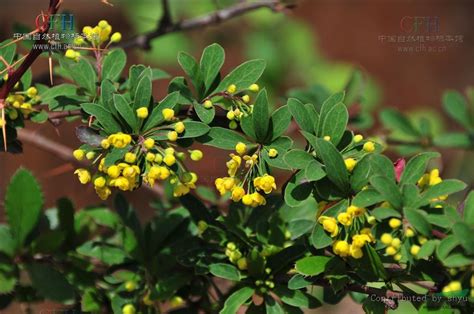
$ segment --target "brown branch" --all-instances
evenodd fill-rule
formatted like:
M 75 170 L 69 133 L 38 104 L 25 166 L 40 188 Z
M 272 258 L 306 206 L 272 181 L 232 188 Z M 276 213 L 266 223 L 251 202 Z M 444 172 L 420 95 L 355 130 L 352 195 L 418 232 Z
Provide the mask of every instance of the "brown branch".
M 156 29 L 150 32 L 136 36 L 118 45 L 123 48 L 130 48 L 137 47 L 147 50 L 151 48 L 150 43 L 155 38 L 174 32 L 192 30 L 218 24 L 231 19 L 262 8 L 267 8 L 277 12 L 283 11 L 284 9 L 293 7 L 292 5 L 284 4 L 276 0 L 261 1 L 246 3 L 240 3 L 230 7 L 202 16 L 174 23 L 172 23 L 170 16 L 167 16 L 166 10 Z M 163 2 L 165 10 L 167 1 L 165 0 Z
M 60 143 L 58 143 L 38 133 L 25 129 L 18 129 L 18 139 L 24 142 L 34 146 L 42 150 L 50 153 L 66 161 L 74 163 L 81 166 L 86 166 L 89 164 L 85 161 L 79 161 L 75 159 L 72 153 L 73 149 Z M 157 185 L 153 187 L 147 185 L 143 186 L 158 196 L 163 198 L 164 194 L 162 187 Z

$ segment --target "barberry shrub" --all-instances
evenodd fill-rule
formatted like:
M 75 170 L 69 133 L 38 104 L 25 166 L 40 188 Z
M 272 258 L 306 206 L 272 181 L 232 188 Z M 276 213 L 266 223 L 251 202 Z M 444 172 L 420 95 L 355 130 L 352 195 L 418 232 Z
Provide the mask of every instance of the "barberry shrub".
M 125 76 L 126 54 L 122 49 L 108 49 L 111 43 L 120 41 L 120 33 L 113 33 L 109 23 L 102 21 L 97 26 L 84 28 L 85 37 L 75 39 L 76 44 L 98 48 L 92 57 L 73 49 L 58 57 L 58 73 L 71 82 L 51 87 L 39 84 L 31 86 L 31 75 L 25 77 L 6 98 L 2 128 L 6 129 L 6 143 L 11 152 L 20 146 L 15 134 L 26 119 L 44 123 L 49 115 L 44 107 L 35 109 L 35 103 L 47 104 L 49 112 L 78 110 L 84 125 L 77 128 L 77 136 L 83 144 L 72 153 L 82 165 L 74 172 L 82 184 L 92 184 L 100 199 L 114 198 L 114 207 L 97 206 L 76 210 L 69 199 L 60 199 L 54 208 L 45 208 L 41 189 L 31 173 L 22 168 L 14 175 L 6 191 L 5 208 L 7 223 L 0 226 L 0 309 L 14 302 L 35 302 L 50 300 L 84 312 L 145 313 L 236 313 L 241 308 L 250 313 L 301 313 L 303 309 L 338 303 L 343 297 L 350 297 L 369 313 L 383 313 L 405 301 L 421 312 L 454 310 L 467 313 L 473 311 L 474 285 L 473 265 L 474 251 L 474 193 L 465 191 L 467 185 L 456 179 L 442 179 L 438 170 L 430 167 L 430 161 L 441 156 L 435 152 L 423 152 L 395 162 L 383 154 L 386 145 L 373 138 L 353 133 L 343 91 L 332 95 L 319 105 L 291 97 L 281 106 L 270 105 L 267 91 L 257 83 L 265 68 L 265 60 L 252 60 L 243 63 L 228 73 L 221 73 L 225 52 L 217 43 L 205 48 L 199 62 L 189 54 L 180 53 L 177 59 L 186 75 L 170 79 L 167 96 L 157 101 L 152 94 L 153 81 L 169 77 L 163 71 L 142 65 L 131 66 Z M 227 151 L 230 160 L 220 166 L 227 168 L 226 177 L 214 178 L 216 191 L 199 185 L 199 175 L 187 169 L 190 162 L 205 162 L 206 156 L 195 146 L 196 142 Z M 140 221 L 133 207 L 123 195 L 144 187 L 160 187 L 167 199 L 155 201 L 156 214 L 148 222 Z M 8 63 L 15 59 L 14 44 L 0 51 Z M 467 196 L 456 205 L 448 196 L 464 190 Z M 385 121 L 403 121 L 403 117 L 385 115 Z

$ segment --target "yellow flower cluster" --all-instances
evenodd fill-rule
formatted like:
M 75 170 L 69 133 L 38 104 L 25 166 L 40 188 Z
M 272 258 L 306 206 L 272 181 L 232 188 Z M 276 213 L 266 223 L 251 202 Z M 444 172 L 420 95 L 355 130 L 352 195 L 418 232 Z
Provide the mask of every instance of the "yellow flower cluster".
M 78 149 L 73 152 L 73 156 L 78 160 L 89 159 L 94 164 L 98 161 L 98 172 L 93 176 L 88 170 L 81 168 L 75 171 L 81 183 L 86 184 L 92 181 L 97 194 L 103 200 L 107 199 L 112 193 L 111 188 L 116 188 L 123 191 L 131 191 L 140 186 L 142 180 L 151 186 L 155 184 L 156 180 L 168 180 L 173 186 L 173 196 L 179 197 L 188 193 L 194 188 L 198 178 L 195 173 L 186 171 L 181 162 L 185 157 L 185 153 L 176 151 L 171 147 L 162 147 L 161 144 L 156 144 L 154 138 L 140 139 L 140 137 L 136 140 L 129 134 L 119 133 L 112 134 L 101 141 L 101 149 L 86 151 L 82 149 Z M 124 156 L 110 165 L 106 165 L 106 158 L 109 148 L 129 149 Z M 203 157 L 203 153 L 199 150 L 189 151 L 191 159 L 197 161 Z
M 32 112 L 36 111 L 33 106 L 41 102 L 41 98 L 38 94 L 38 90 L 34 87 L 30 87 L 25 91 L 16 91 L 11 94 L 7 97 L 5 101 L 6 105 L 6 117 L 11 120 L 16 120 L 19 116 L 20 112 L 26 119 Z M 0 128 L 7 122 L 3 121 L 0 121 Z M 18 88 L 19 84 L 15 86 Z
M 352 205 L 346 207 L 346 211 L 338 213 L 337 218 L 323 215 L 318 218 L 318 223 L 320 223 L 325 231 L 329 233 L 332 238 L 338 238 L 334 240 L 332 247 L 334 254 L 344 257 L 350 257 L 357 259 L 361 258 L 363 255 L 362 249 L 364 245 L 375 241 L 370 229 L 368 228 L 362 228 L 358 234 L 356 228 L 351 228 L 354 224 L 355 219 L 363 220 L 366 215 L 366 209 Z M 350 244 L 347 240 L 350 234 L 352 235 Z M 319 207 L 325 207 L 326 205 L 323 201 Z M 345 237 L 342 236 L 343 230 L 345 231 Z M 340 223 L 344 228 L 339 227 Z M 369 221 L 369 215 L 366 220 Z
M 219 93 L 218 97 L 224 96 L 224 98 L 229 99 L 232 104 L 228 111 L 226 116 L 229 121 L 229 128 L 236 129 L 241 118 L 247 116 L 253 112 L 253 105 L 250 104 L 251 100 L 251 96 L 244 92 L 251 92 L 255 93 L 259 91 L 260 87 L 256 84 L 252 84 L 245 90 L 237 90 L 237 86 L 234 84 L 230 84 L 226 89 L 225 93 Z M 208 109 L 212 108 L 214 104 L 211 99 L 204 99 L 203 106 Z
M 248 149 L 246 144 L 239 142 L 235 148 L 237 154 L 230 153 L 230 160 L 226 162 L 229 177 L 216 178 L 215 185 L 220 194 L 223 195 L 230 192 L 231 198 L 234 202 L 242 201 L 243 204 L 254 208 L 266 204 L 266 198 L 260 193 L 268 194 L 277 189 L 275 178 L 267 173 L 259 175 L 259 170 L 258 163 L 260 159 L 258 154 L 246 155 Z M 247 189 L 243 188 L 247 185 Z
M 229 259 L 230 262 L 237 265 L 237 266 L 240 270 L 244 270 L 248 268 L 247 259 L 243 257 L 241 252 L 237 247 L 235 243 L 231 242 L 228 242 L 226 246 L 225 254 Z
M 121 32 L 116 32 L 112 34 L 112 26 L 105 20 L 101 20 L 95 27 L 87 26 L 83 27 L 83 32 L 82 36 L 78 36 L 74 39 L 73 44 L 77 47 L 90 45 L 95 48 L 100 48 L 102 44 L 107 42 L 107 47 L 112 43 L 116 43 L 120 41 L 122 37 Z M 65 53 L 65 57 L 74 61 L 78 61 L 81 55 L 77 50 L 72 49 L 68 49 Z
M 381 235 L 380 241 L 386 246 L 385 250 L 385 254 L 389 256 L 392 256 L 395 261 L 399 261 L 402 257 L 400 250 L 402 242 L 399 237 L 394 237 L 389 233 L 385 233 Z
M 438 184 L 442 182 L 443 181 L 439 174 L 439 169 L 435 168 L 428 173 L 424 174 L 418 181 L 417 183 L 420 188 L 425 189 Z M 443 201 L 447 199 L 448 195 L 443 195 L 436 198 L 435 198 L 431 200 L 432 202 Z

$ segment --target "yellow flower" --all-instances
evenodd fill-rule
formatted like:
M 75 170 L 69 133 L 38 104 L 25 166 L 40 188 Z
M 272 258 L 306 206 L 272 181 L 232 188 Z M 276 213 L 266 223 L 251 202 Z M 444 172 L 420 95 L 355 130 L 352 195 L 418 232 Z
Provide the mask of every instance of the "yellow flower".
M 352 222 L 352 216 L 347 213 L 343 212 L 344 213 L 339 213 L 337 217 L 338 222 L 345 226 L 350 226 Z
M 381 239 L 380 239 L 383 244 L 387 245 L 391 244 L 392 240 L 393 240 L 392 236 L 388 233 L 384 233 L 383 235 L 382 233 Z
M 136 166 L 130 166 L 123 169 L 123 176 L 128 177 L 126 178 L 131 178 L 135 177 L 138 173 L 139 168 Z
M 191 160 L 196 161 L 198 161 L 202 159 L 203 158 L 203 154 L 202 151 L 198 150 L 192 150 L 188 152 L 190 152 L 190 154 Z
M 136 312 L 136 310 L 133 304 L 125 304 L 127 305 L 123 306 L 122 310 L 122 314 L 135 314 Z
M 396 248 L 399 249 L 401 245 L 401 240 L 398 238 L 394 238 L 391 243 L 391 247 L 392 246 Z
M 431 186 L 438 184 L 441 182 L 442 182 L 442 180 L 439 175 L 439 170 L 437 169 L 432 169 L 429 175 L 429 180 L 428 184 Z
M 372 234 L 370 228 L 364 228 L 360 230 L 360 234 L 367 235 L 369 238 L 370 242 L 375 242 L 375 238 Z
M 85 151 L 81 149 L 78 149 L 73 151 L 73 155 L 75 158 L 75 159 L 79 160 L 79 161 L 84 159 L 85 153 Z
M 352 158 L 348 158 L 344 160 L 345 165 L 347 170 L 350 172 L 352 172 L 352 171 L 356 165 L 357 163 L 358 162 L 354 159 Z
M 245 155 L 243 158 L 246 162 L 246 167 L 252 167 L 256 164 L 258 160 L 258 156 L 257 154 L 253 154 L 252 156 Z
M 237 186 L 232 189 L 232 192 L 231 197 L 234 202 L 237 202 L 241 200 L 245 194 L 245 190 L 241 187 Z
M 405 231 L 405 236 L 409 238 L 414 236 L 415 234 L 415 233 L 412 228 L 408 227 Z
M 363 253 L 360 247 L 354 246 L 355 245 L 350 245 L 350 255 L 355 259 L 359 259 L 363 257 Z
M 238 154 L 241 155 L 245 154 L 247 150 L 247 148 L 246 144 L 245 144 L 241 142 L 240 142 L 236 144 L 235 149 Z
M 234 84 L 232 84 L 227 87 L 227 92 L 233 94 L 231 93 L 235 93 L 237 89 L 236 85 Z
M 375 149 L 375 144 L 371 141 L 367 141 L 369 142 L 364 143 L 363 148 L 364 151 L 369 152 L 369 153 L 374 151 Z
M 166 108 L 162 110 L 162 113 L 164 120 L 169 121 L 171 121 L 174 117 L 175 113 L 173 109 L 167 108 Z
M 272 158 L 276 157 L 278 155 L 278 151 L 276 149 L 272 148 L 270 150 L 269 148 L 268 155 L 271 159 Z
M 421 249 L 420 246 L 416 245 L 412 245 L 410 248 L 410 253 L 415 256 L 419 253 L 420 249 Z
M 97 177 L 94 181 L 94 186 L 97 188 L 101 188 L 105 187 L 106 183 L 106 179 L 104 177 L 100 176 L 101 177 Z
M 330 141 L 331 139 L 331 137 L 327 135 L 322 138 L 326 141 Z
M 155 140 L 151 138 L 147 138 L 149 139 L 146 139 L 143 143 L 146 149 L 151 149 L 153 148 L 155 144 Z
M 270 175 L 266 174 L 261 177 L 258 177 L 254 179 L 253 183 L 257 190 L 260 191 L 264 191 L 266 195 L 267 194 L 271 193 L 272 191 L 276 189 L 276 187 L 275 178 Z
M 131 164 L 135 163 L 136 159 L 136 155 L 134 153 L 128 152 L 126 153 L 124 158 L 126 162 Z
M 256 207 L 261 205 L 265 205 L 266 204 L 266 200 L 262 195 L 257 192 L 255 192 L 251 194 L 252 200 L 252 207 Z
M 250 96 L 248 95 L 243 95 L 242 97 L 242 101 L 247 104 L 248 103 L 250 102 Z
M 146 107 L 141 107 L 137 109 L 136 112 L 137 117 L 141 119 L 145 119 L 147 118 L 149 113 L 148 112 L 148 108 Z
M 95 190 L 97 195 L 103 200 L 105 200 L 111 195 L 112 191 L 108 187 L 98 188 L 96 186 Z
M 237 262 L 237 267 L 241 270 L 246 270 L 248 267 L 247 259 L 244 257 L 240 258 Z
M 153 162 L 155 158 L 156 157 L 154 153 L 148 152 L 145 157 L 146 160 L 150 162 Z
M 175 131 L 169 131 L 167 134 L 167 136 L 168 140 L 173 142 L 177 140 L 178 138 L 178 133 Z
M 349 206 L 346 211 L 348 212 L 347 213 L 354 217 L 362 216 L 365 212 L 366 211 L 365 208 L 358 207 L 353 205 Z
M 130 144 L 132 139 L 130 135 L 119 132 L 120 133 L 113 134 L 108 137 L 108 140 L 114 147 L 119 148 L 123 148 Z
M 249 87 L 249 90 L 253 92 L 258 92 L 259 90 L 259 85 L 255 84 L 251 84 Z
M 110 41 L 114 43 L 120 42 L 122 38 L 122 36 L 120 32 L 116 32 L 112 34 Z
M 108 139 L 103 139 L 101 142 L 101 147 L 105 149 L 108 149 L 110 146 L 110 141 L 109 143 Z
M 228 171 L 229 176 L 235 176 L 235 175 L 241 164 L 241 157 L 234 154 L 230 154 L 231 160 L 229 160 L 226 164 Z
M 396 248 L 392 246 L 388 246 L 385 251 L 386 254 L 390 256 L 392 256 L 396 254 L 398 253 L 396 252 L 398 252 Z
M 337 241 L 335 241 L 333 245 L 333 252 L 337 255 L 341 256 L 342 257 L 346 257 L 350 255 L 350 246 L 348 242 L 347 241 L 339 240 Z
M 35 87 L 31 87 L 26 90 L 26 95 L 30 98 L 32 98 L 36 96 L 38 92 L 36 88 Z
M 174 186 L 173 195 L 175 197 L 179 197 L 185 195 L 190 192 L 190 188 L 186 185 L 179 183 Z
M 131 280 L 129 280 L 125 282 L 125 286 L 124 284 L 126 290 L 130 292 L 135 290 L 137 287 L 136 282 Z
M 389 221 L 389 225 L 392 229 L 396 229 L 400 227 L 402 223 L 403 222 L 399 219 L 395 218 L 391 218 Z
M 67 49 L 65 53 L 65 57 L 69 59 L 75 60 L 77 55 L 76 56 L 76 51 L 72 49 Z
M 374 225 L 376 222 L 376 218 L 373 216 L 368 216 L 367 218 L 367 222 L 372 225 Z
M 398 253 L 392 258 L 396 261 L 400 261 L 402 257 L 402 254 Z
M 124 177 L 118 177 L 114 182 L 114 186 L 118 188 L 123 191 L 125 191 L 129 190 L 130 186 L 130 183 L 128 179 Z
M 175 308 L 183 305 L 184 304 L 184 300 L 179 296 L 173 296 L 170 301 L 170 306 L 171 308 Z
M 251 194 L 247 194 L 242 197 L 242 203 L 247 206 L 250 206 L 252 203 L 253 202 Z
M 366 243 L 371 242 L 371 241 L 370 237 L 366 234 L 357 234 L 352 237 L 352 246 L 360 248 L 362 248 Z
M 422 236 L 419 236 L 418 239 L 419 243 L 422 244 L 426 243 L 427 242 L 427 238 Z
M 318 219 L 318 222 L 323 225 L 324 230 L 330 233 L 331 235 L 331 237 L 336 237 L 339 232 L 339 227 L 338 227 L 336 219 L 333 217 L 324 216 L 320 216 Z
M 209 109 L 213 107 L 213 105 L 212 101 L 208 100 L 207 99 L 204 103 L 204 107 L 207 109 Z
M 359 134 L 358 134 L 354 136 L 353 139 L 354 142 L 357 143 L 361 142 L 363 140 L 363 136 Z
M 227 119 L 229 120 L 233 120 L 235 117 L 235 115 L 233 111 L 228 111 L 226 115 Z
M 158 164 L 162 164 L 161 163 L 163 160 L 163 156 L 161 154 L 157 153 L 156 155 L 155 153 L 155 157 L 154 162 Z
M 112 165 L 107 169 L 107 173 L 111 178 L 115 178 L 119 177 L 120 173 L 120 168 L 117 166 L 116 165 Z
M 184 132 L 185 131 L 185 127 L 184 123 L 180 121 L 181 122 L 177 122 L 174 127 L 175 131 L 180 134 Z
M 462 290 L 462 286 L 460 281 L 452 281 L 442 289 L 442 292 L 445 293 L 460 291 Z
M 85 169 L 81 168 L 75 170 L 74 174 L 77 174 L 80 182 L 82 184 L 86 184 L 91 181 L 91 175 L 89 171 Z
M 96 155 L 95 152 L 91 151 L 89 152 L 87 152 L 86 155 L 86 159 L 90 160 L 94 159 Z
M 176 162 L 176 160 L 175 156 L 170 154 L 166 154 L 163 159 L 164 163 L 168 166 L 171 166 L 175 164 Z

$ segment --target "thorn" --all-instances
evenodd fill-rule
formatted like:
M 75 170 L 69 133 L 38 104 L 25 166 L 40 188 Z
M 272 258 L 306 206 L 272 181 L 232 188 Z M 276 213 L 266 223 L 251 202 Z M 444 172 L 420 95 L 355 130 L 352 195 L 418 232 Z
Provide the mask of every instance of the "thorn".
M 49 73 L 50 83 L 52 87 L 54 85 L 53 78 L 53 64 L 51 50 L 49 50 L 49 55 L 48 59 L 49 65 Z
M 7 152 L 7 140 L 6 127 L 5 110 L 3 100 L 1 104 L 0 102 L 1 112 L 1 117 L 5 124 L 2 128 L 3 141 L 4 145 L 4 151 Z

